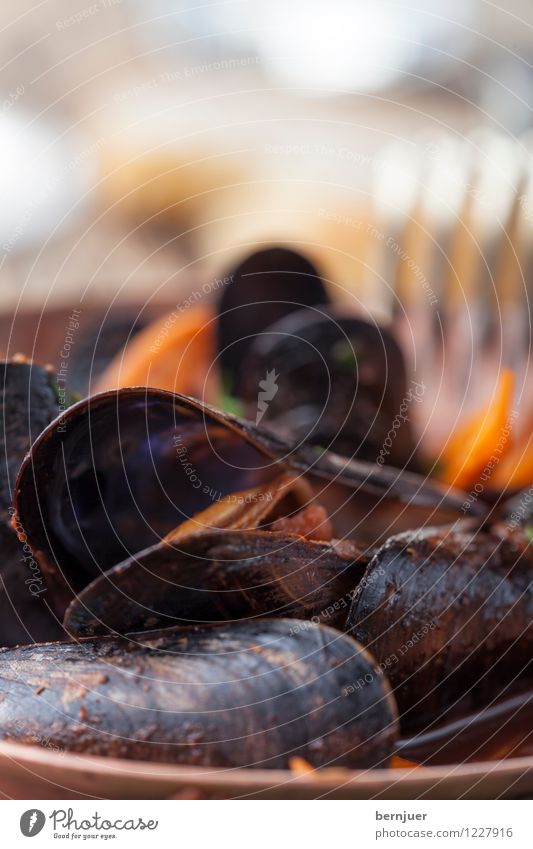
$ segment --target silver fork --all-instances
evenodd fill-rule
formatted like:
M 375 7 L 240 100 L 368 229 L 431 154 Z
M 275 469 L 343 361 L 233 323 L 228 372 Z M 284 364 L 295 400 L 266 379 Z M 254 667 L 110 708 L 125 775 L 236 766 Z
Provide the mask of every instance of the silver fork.
M 474 409 L 489 402 L 496 392 L 502 367 L 511 367 L 517 375 L 517 400 L 523 420 L 533 412 L 529 362 L 530 340 L 530 305 L 533 265 L 533 200 L 532 137 L 513 140 L 485 128 L 465 138 L 428 136 L 411 142 L 397 143 L 381 157 L 392 166 L 384 168 L 375 183 L 376 217 L 381 216 L 385 233 L 392 232 L 396 249 L 391 271 L 394 282 L 389 314 L 416 375 L 427 387 L 424 402 L 414 413 L 418 413 L 426 447 L 432 452 L 440 448 L 461 419 Z M 396 200 L 382 176 L 402 164 L 402 148 L 408 170 L 415 185 L 406 202 L 401 197 Z M 387 189 L 392 196 L 384 203 Z

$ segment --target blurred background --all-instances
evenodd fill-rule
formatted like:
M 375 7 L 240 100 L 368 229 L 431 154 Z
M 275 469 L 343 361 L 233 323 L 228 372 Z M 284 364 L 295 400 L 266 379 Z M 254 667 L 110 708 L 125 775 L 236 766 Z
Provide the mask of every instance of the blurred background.
M 339 298 L 355 299 L 378 318 L 404 311 L 413 297 L 426 306 L 468 297 L 471 288 L 490 294 L 504 277 L 506 291 L 528 290 L 529 236 L 533 222 L 530 172 L 533 93 L 533 10 L 529 0 L 508 0 L 504 9 L 484 0 L 451 0 L 444 6 L 434 0 L 318 0 L 314 3 L 246 0 L 194 4 L 167 0 L 47 0 L 37 3 L 3 0 L 0 10 L 0 268 L 3 311 L 60 303 L 68 310 L 93 301 L 172 304 L 256 245 L 281 242 L 298 246 L 317 261 Z

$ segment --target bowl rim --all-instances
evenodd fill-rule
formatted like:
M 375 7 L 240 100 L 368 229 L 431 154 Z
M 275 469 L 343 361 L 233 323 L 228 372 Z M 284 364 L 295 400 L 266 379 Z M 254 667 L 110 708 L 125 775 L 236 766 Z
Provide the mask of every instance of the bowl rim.
M 224 786 L 227 790 L 244 788 L 252 792 L 295 783 L 301 790 L 330 792 L 341 787 L 360 785 L 375 791 L 400 783 L 416 789 L 455 779 L 461 780 L 480 779 L 495 776 L 504 779 L 533 772 L 533 756 L 447 765 L 358 770 L 336 767 L 301 774 L 291 770 L 206 767 L 192 766 L 127 759 L 99 755 L 50 751 L 40 745 L 0 741 L 0 762 L 13 761 L 26 768 L 55 768 L 87 778 L 87 772 L 113 778 L 140 779 L 150 782 L 188 784 L 200 787 Z

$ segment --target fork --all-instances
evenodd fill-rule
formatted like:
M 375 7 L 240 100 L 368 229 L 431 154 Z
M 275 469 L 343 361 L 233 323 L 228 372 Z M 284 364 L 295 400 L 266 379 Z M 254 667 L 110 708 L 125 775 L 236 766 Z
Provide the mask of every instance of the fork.
M 415 375 L 428 387 L 425 399 L 417 410 L 425 448 L 431 453 L 440 450 L 459 421 L 470 412 L 494 398 L 502 367 L 512 368 L 516 375 L 516 400 L 523 421 L 528 419 L 533 410 L 531 402 L 532 371 L 529 366 L 533 243 L 533 200 L 532 135 L 513 140 L 491 129 L 482 128 L 465 137 L 425 135 L 413 141 L 397 141 L 382 153 L 383 168 L 376 175 L 373 191 L 375 219 L 386 235 L 385 244 L 392 247 L 393 257 L 382 257 L 382 275 L 391 275 L 393 282 L 388 313 Z M 403 168 L 402 181 L 411 180 L 407 190 L 395 197 L 390 180 L 397 168 Z

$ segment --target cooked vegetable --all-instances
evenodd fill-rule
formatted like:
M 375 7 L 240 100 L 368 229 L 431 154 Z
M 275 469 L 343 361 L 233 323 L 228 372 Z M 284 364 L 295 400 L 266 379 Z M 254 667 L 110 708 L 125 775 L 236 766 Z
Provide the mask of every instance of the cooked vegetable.
M 294 755 L 303 758 L 314 767 L 335 765 L 364 768 L 382 765 L 389 759 L 398 730 L 395 706 L 387 685 L 370 656 L 349 637 L 329 628 L 288 620 L 264 621 L 258 624 L 244 623 L 214 628 L 168 630 L 136 639 L 101 638 L 75 643 L 52 643 L 0 651 L 0 738 L 28 744 L 45 735 L 49 745 L 70 751 L 192 765 L 221 767 L 286 768 Z M 358 689 L 354 684 L 365 677 L 371 683 Z
M 75 342 L 70 351 L 68 374 L 70 388 L 83 396 L 87 395 L 98 383 L 110 363 L 125 346 L 132 344 L 133 339 L 150 320 L 137 309 L 123 305 L 102 309 L 86 318 L 84 313 L 76 333 Z
M 213 369 L 215 344 L 214 313 L 210 307 L 200 304 L 195 304 L 182 309 L 177 308 L 170 313 L 159 317 L 147 325 L 132 338 L 125 340 L 125 347 L 121 348 L 98 379 L 93 384 L 95 392 L 131 386 L 149 386 L 209 399 L 217 394 L 209 388 L 218 375 Z
M 533 435 L 533 420 L 530 414 L 521 428 L 517 421 L 508 448 L 503 455 L 488 483 L 488 487 L 494 492 L 511 492 L 517 489 L 528 488 L 533 484 L 533 453 L 532 449 Z
M 510 416 L 514 385 L 514 376 L 511 370 L 503 369 L 496 392 L 489 406 L 466 421 L 450 439 L 443 452 L 441 470 L 438 475 L 444 482 L 457 487 L 467 489 L 479 482 L 480 476 L 486 471 L 490 487 L 490 479 L 498 474 L 498 465 L 512 445 L 510 429 Z

